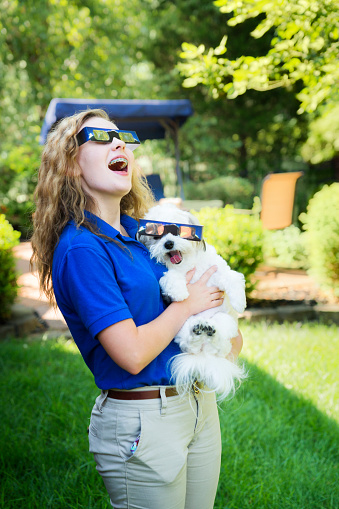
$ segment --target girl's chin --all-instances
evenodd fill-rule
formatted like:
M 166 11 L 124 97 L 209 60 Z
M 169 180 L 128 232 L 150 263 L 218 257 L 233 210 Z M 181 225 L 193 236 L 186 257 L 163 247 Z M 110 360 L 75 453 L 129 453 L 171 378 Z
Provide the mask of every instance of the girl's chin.
M 117 188 L 113 194 L 115 194 L 117 196 L 121 196 L 121 198 L 122 198 L 130 193 L 131 189 L 131 186 L 125 186 L 127 187 L 122 187 L 118 189 Z

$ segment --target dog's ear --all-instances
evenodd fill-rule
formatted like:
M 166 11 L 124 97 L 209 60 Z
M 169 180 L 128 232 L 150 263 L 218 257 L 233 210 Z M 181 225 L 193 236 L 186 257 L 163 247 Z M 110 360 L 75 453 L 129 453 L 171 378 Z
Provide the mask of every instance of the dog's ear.
M 137 241 L 138 241 L 145 245 L 145 240 L 151 238 L 147 236 L 142 234 L 142 233 L 137 232 L 135 237 Z

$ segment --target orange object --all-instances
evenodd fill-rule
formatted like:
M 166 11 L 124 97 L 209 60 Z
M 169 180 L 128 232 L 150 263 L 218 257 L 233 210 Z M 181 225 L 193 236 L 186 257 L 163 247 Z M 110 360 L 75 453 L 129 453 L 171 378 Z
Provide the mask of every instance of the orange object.
M 261 220 L 264 228 L 269 230 L 276 229 L 281 229 L 291 225 L 293 211 L 295 192 L 296 180 L 303 175 L 303 172 L 299 171 L 297 172 L 275 173 L 269 174 L 264 178 L 261 193 Z

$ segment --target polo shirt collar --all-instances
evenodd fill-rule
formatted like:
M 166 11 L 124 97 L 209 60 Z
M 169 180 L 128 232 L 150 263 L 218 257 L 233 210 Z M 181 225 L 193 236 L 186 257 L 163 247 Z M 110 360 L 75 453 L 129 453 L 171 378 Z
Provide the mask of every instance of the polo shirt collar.
M 138 231 L 139 225 L 137 220 L 125 214 L 121 214 L 121 223 L 131 238 L 135 239 Z
M 118 236 L 121 236 L 120 232 L 99 217 L 85 209 L 84 213 L 86 218 L 90 221 L 97 225 L 101 233 L 109 237 L 114 238 Z M 122 214 L 120 219 L 122 225 L 125 229 L 131 238 L 132 239 L 136 239 L 136 234 L 138 230 L 138 222 L 133 218 L 125 214 Z

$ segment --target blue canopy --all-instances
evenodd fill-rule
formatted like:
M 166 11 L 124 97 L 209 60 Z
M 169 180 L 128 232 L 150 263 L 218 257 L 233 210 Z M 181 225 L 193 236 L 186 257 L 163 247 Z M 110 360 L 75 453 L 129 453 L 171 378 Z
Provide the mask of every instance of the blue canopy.
M 177 132 L 179 128 L 193 113 L 191 102 L 188 100 L 125 100 L 63 99 L 55 98 L 50 103 L 42 127 L 40 139 L 40 143 L 44 144 L 48 133 L 55 123 L 61 119 L 87 109 L 98 108 L 104 109 L 108 114 L 112 120 L 116 122 L 119 128 L 125 130 L 135 130 L 141 141 L 148 139 L 163 139 L 167 130 L 173 134 Z

